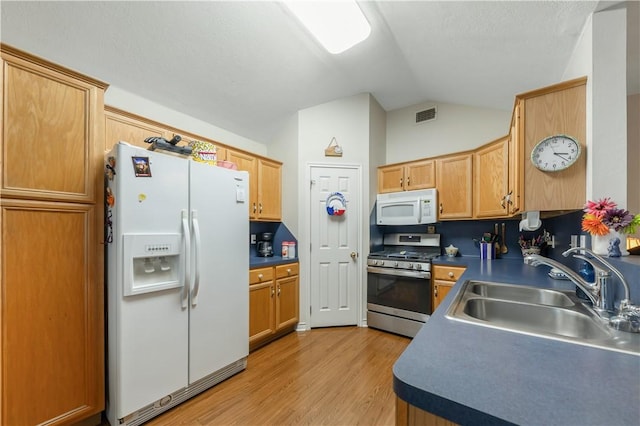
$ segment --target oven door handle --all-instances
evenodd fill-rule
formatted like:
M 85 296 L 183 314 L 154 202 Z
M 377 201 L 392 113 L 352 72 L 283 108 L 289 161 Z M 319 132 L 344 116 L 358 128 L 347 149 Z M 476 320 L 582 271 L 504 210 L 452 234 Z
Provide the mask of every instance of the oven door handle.
M 395 276 L 416 278 L 421 279 L 430 279 L 430 272 L 424 271 L 411 271 L 399 269 L 384 268 L 369 266 L 367 266 L 367 272 L 375 273 L 385 275 Z

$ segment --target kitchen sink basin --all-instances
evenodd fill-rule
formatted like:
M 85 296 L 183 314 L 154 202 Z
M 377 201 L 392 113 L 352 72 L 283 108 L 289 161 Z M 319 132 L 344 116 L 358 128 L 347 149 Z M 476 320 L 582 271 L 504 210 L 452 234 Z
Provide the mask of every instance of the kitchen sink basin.
M 498 299 L 543 305 L 565 307 L 574 306 L 574 302 L 564 293 L 560 291 L 520 286 L 506 285 L 502 284 L 472 281 L 470 285 L 470 290 L 475 294 L 489 298 Z
M 516 303 L 499 300 L 474 298 L 467 301 L 464 308 L 464 313 L 476 319 L 489 322 L 497 326 L 515 328 L 525 331 L 553 334 L 572 338 L 591 339 L 609 338 L 608 332 L 590 317 L 581 313 L 570 310 L 540 305 Z
M 575 292 L 491 282 L 468 280 L 463 285 L 445 314 L 447 318 L 476 325 L 584 345 L 610 350 L 640 355 L 640 334 L 623 332 L 609 328 L 602 318 L 575 296 Z

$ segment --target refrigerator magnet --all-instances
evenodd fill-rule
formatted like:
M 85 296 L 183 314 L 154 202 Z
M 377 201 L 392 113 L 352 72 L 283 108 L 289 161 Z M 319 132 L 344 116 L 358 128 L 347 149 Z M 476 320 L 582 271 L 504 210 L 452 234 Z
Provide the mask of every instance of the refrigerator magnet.
M 144 157 L 132 156 L 132 159 L 134 171 L 136 177 L 152 177 L 150 167 L 149 157 Z

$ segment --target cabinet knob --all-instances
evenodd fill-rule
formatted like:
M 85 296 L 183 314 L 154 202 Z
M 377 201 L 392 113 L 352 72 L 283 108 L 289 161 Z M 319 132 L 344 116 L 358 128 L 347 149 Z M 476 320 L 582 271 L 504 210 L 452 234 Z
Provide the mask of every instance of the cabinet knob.
M 443 213 L 443 205 L 441 202 L 439 205 L 439 212 L 440 214 Z
M 454 273 L 450 271 L 448 274 L 449 277 L 452 278 L 454 277 Z
M 278 284 L 278 296 L 280 296 L 281 292 L 281 288 Z
M 256 203 L 253 203 L 253 213 L 256 213 L 257 209 Z
M 259 203 L 259 213 L 262 213 L 263 209 L 262 203 Z
M 291 270 L 289 267 L 287 270 L 287 274 L 290 275 L 291 275 Z
M 263 274 L 262 273 L 258 274 L 259 281 L 260 280 L 264 279 L 263 278 Z
M 275 291 L 273 286 L 270 287 L 271 291 L 271 296 L 272 298 L 275 294 Z

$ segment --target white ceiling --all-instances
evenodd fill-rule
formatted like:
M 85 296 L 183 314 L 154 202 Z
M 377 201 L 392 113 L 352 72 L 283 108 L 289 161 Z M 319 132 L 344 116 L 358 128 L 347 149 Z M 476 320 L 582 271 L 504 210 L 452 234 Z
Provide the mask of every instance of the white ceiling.
M 362 2 L 361 6 L 372 26 L 372 34 L 366 41 L 346 52 L 335 56 L 324 51 L 300 26 L 281 4 L 269 1 L 195 2 L 138 1 L 120 2 L 75 1 L 69 2 L 13 2 L 2 0 L 1 5 L 1 38 L 3 42 L 104 81 L 119 88 L 259 142 L 268 143 L 283 122 L 298 110 L 362 92 L 370 92 L 387 111 L 429 101 L 511 110 L 515 94 L 558 82 L 588 17 L 598 6 L 598 1 L 469 1 L 380 1 Z

